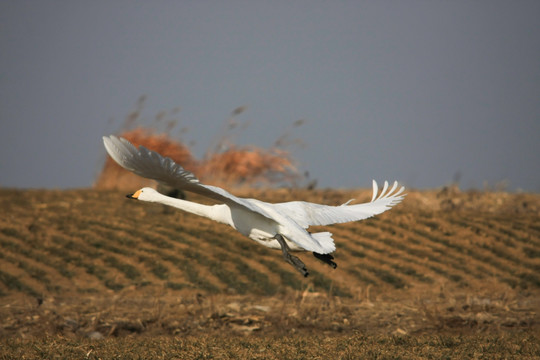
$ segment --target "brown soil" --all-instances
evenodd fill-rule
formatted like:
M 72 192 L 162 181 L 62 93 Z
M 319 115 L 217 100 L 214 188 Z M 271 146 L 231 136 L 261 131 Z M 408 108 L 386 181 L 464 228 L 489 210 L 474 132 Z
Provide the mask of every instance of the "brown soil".
M 381 216 L 361 222 L 324 227 L 333 233 L 338 249 L 334 255 L 339 267 L 335 270 L 316 260 L 310 253 L 300 254 L 311 273 L 306 280 L 282 259 L 280 253 L 260 246 L 225 226 L 161 206 L 128 201 L 120 192 L 88 189 L 62 191 L 0 189 L 0 337 L 5 338 L 40 338 L 60 335 L 67 338 L 195 335 L 224 334 L 249 334 L 253 336 L 366 334 L 371 335 L 478 334 L 534 333 L 540 330 L 540 195 L 474 191 L 466 192 L 450 187 L 435 191 L 410 191 L 404 202 Z M 237 195 L 271 201 L 303 200 L 329 204 L 340 204 L 355 196 L 360 201 L 370 200 L 370 190 L 245 190 Z

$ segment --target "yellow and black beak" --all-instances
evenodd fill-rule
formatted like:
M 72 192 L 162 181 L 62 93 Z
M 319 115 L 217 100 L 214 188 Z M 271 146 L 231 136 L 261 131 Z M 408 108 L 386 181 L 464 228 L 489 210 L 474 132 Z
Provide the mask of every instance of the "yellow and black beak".
M 126 197 L 130 199 L 138 199 L 139 196 L 141 192 L 141 190 L 136 191 L 135 193 L 131 194 L 127 194 Z

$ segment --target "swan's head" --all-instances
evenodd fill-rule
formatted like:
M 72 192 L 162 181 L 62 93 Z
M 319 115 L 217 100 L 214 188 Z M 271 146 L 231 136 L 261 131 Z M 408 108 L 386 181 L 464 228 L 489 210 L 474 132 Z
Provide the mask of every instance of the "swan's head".
M 135 193 L 126 195 L 127 198 L 147 201 L 155 201 L 155 200 L 159 194 L 155 189 L 149 187 L 145 187 L 141 189 L 136 191 Z

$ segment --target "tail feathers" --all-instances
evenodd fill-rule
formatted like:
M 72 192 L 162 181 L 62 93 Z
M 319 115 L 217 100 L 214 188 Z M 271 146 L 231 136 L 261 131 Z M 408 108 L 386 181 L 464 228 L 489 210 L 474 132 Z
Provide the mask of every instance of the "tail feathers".
M 334 242 L 334 240 L 332 237 L 332 233 L 328 232 L 321 232 L 317 233 L 311 233 L 311 237 L 316 240 L 324 251 L 322 254 L 326 254 L 334 252 L 336 249 Z

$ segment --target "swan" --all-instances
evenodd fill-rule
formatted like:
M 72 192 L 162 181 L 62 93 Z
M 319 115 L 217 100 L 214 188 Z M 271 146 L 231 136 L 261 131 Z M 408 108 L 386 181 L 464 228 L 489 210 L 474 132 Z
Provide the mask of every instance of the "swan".
M 177 208 L 230 226 L 245 236 L 269 248 L 281 249 L 284 260 L 293 266 L 306 278 L 309 274 L 304 263 L 297 257 L 292 255 L 290 251 L 311 251 L 315 257 L 334 268 L 338 267 L 331 253 L 337 250 L 330 232 L 311 233 L 306 230 L 311 226 L 326 225 L 362 220 L 384 212 L 402 201 L 405 195 L 403 185 L 399 190 L 397 180 L 390 189 L 386 180 L 379 195 L 376 180 L 372 181 L 373 193 L 372 202 L 350 205 L 351 200 L 339 206 L 331 206 L 301 201 L 295 201 L 280 203 L 268 203 L 255 199 L 239 198 L 219 187 L 202 184 L 194 175 L 172 160 L 142 146 L 136 147 L 124 138 L 111 135 L 103 137 L 105 148 L 111 158 L 124 168 L 140 176 L 151 179 L 172 187 L 199 194 L 218 201 L 218 205 L 205 205 L 166 196 L 149 187 L 145 187 L 126 197 L 132 199 L 159 203 Z

